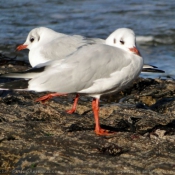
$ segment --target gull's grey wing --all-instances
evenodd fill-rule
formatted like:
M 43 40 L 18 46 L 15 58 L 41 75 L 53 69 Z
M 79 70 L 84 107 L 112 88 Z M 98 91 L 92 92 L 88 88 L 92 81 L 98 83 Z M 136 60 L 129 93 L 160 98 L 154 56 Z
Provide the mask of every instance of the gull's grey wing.
M 90 46 L 85 46 L 73 54 L 69 56 L 60 64 L 60 62 L 56 60 L 45 64 L 46 66 L 45 71 L 35 78 L 29 81 L 29 90 L 42 91 L 50 91 L 62 93 L 74 93 L 90 87 L 92 86 L 94 82 L 100 79 L 109 78 L 112 73 L 119 71 L 126 67 L 131 63 L 131 59 L 128 59 L 128 54 L 120 49 L 113 47 L 105 45 L 88 45 Z
M 85 45 L 90 45 L 98 43 L 102 43 L 105 42 L 105 41 L 101 39 L 91 38 L 86 38 L 82 36 L 78 35 L 68 36 L 70 35 L 65 35 L 65 36 L 57 38 L 58 39 L 53 40 L 45 45 L 43 47 L 42 45 L 41 52 L 42 56 L 48 60 L 62 59 L 76 51 L 80 48 Z

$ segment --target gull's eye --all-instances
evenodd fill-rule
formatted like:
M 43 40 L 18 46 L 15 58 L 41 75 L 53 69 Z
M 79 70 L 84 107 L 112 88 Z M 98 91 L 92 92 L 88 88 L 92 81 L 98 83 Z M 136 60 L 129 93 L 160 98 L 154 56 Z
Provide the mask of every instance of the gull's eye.
M 122 40 L 120 40 L 120 42 L 123 46 L 125 42 Z
M 30 39 L 31 44 L 34 40 L 33 36 L 31 39 L 30 37 Z

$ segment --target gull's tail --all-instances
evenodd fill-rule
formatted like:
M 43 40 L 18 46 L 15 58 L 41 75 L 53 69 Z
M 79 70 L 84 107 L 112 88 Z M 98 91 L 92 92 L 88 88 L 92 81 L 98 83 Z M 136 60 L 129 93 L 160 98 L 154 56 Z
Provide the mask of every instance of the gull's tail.
M 23 72 L 17 72 L 9 73 L 1 75 L 0 76 L 0 77 L 7 78 L 18 78 L 27 79 L 31 79 L 35 77 L 40 73 L 44 71 L 45 67 L 41 67 L 37 68 L 32 68 Z
M 156 66 L 144 64 L 142 70 L 142 72 L 146 72 L 155 73 L 165 73 L 165 71 L 159 69 L 158 70 Z
M 22 80 L 18 80 L 9 82 L 3 83 L 0 84 L 0 90 L 17 90 L 28 91 L 28 81 L 30 80 L 24 80 L 26 79 Z
M 43 71 L 44 71 L 45 67 L 40 67 L 38 68 L 33 68 L 23 72 L 8 73 L 6 74 L 0 75 L 0 77 L 5 78 L 18 78 L 21 80 L 9 81 L 11 82 L 1 83 L 0 86 L 0 90 L 28 90 L 28 83 L 30 80 L 30 79 L 34 78 Z

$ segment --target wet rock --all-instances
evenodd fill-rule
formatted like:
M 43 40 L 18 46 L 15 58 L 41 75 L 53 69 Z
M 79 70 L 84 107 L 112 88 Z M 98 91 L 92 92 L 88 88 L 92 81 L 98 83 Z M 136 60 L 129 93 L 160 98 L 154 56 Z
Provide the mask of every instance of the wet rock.
M 94 122 L 93 113 L 91 109 L 91 98 L 85 97 L 81 97 L 75 114 L 69 115 L 65 111 L 71 108 L 73 97 L 72 95 L 60 97 L 56 97 L 43 104 L 34 101 L 46 93 L 22 92 L 15 92 L 11 91 L 4 95 L 0 99 L 0 172 L 6 172 L 13 174 L 43 174 L 47 173 L 64 174 L 164 174 L 173 174 L 175 171 L 175 128 L 175 80 L 147 79 L 138 78 L 131 87 L 119 93 L 103 97 L 101 101 L 100 110 L 100 122 L 103 128 L 113 130 L 115 134 L 108 136 L 97 136 L 94 132 Z M 15 71 L 17 68 L 10 66 L 8 71 Z M 2 67 L 1 73 L 7 70 Z M 21 66 L 20 70 L 24 70 L 25 66 Z

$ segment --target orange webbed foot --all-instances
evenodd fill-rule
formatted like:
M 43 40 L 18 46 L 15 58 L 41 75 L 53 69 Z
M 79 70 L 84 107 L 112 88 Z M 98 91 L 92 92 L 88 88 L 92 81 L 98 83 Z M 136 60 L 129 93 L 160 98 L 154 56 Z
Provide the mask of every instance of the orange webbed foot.
M 69 109 L 71 110 L 67 110 L 66 113 L 71 114 L 75 113 L 76 109 Z
M 79 97 L 79 94 L 76 94 L 76 96 L 74 100 L 74 102 L 72 108 L 72 109 L 65 111 L 69 114 L 71 114 L 75 113 L 78 101 Z
M 39 98 L 35 100 L 35 102 L 39 102 L 39 101 L 43 103 L 44 103 L 48 100 L 56 96 L 66 96 L 66 94 L 52 93 L 54 94 L 48 94 Z
M 43 96 L 39 98 L 36 99 L 35 102 L 39 102 L 44 103 L 48 100 L 52 98 L 53 97 L 48 96 L 50 95 L 47 95 Z
M 101 129 L 95 130 L 95 133 L 98 135 L 104 135 L 105 136 L 115 134 L 117 132 L 112 132 L 114 131 L 107 130 L 100 128 Z

